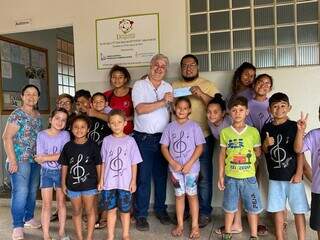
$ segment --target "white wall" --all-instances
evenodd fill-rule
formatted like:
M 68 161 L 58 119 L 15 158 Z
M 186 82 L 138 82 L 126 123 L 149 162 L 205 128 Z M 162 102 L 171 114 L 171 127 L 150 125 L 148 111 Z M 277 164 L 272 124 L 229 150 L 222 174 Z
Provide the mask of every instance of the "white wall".
M 86 88 L 93 91 L 104 90 L 107 86 L 105 79 L 107 71 L 96 69 L 95 23 L 95 19 L 154 12 L 158 12 L 160 17 L 160 44 L 161 52 L 168 55 L 171 63 L 168 78 L 172 79 L 179 76 L 178 71 L 178 64 L 180 59 L 187 51 L 187 27 L 186 4 L 186 0 L 164 0 L 160 1 L 140 0 L 98 0 L 94 1 L 78 0 L 72 0 L 66 1 L 58 0 L 54 1 L 44 0 L 30 0 L 26 2 L 15 0 L 6 1 L 2 0 L 0 11 L 0 34 L 22 31 L 36 30 L 50 28 L 72 25 L 74 29 L 75 57 L 77 88 Z M 273 76 L 275 80 L 274 90 L 287 92 L 290 96 L 293 107 L 290 117 L 293 119 L 298 119 L 300 110 L 311 113 L 309 128 L 313 128 L 318 125 L 317 118 L 317 108 L 320 103 L 320 98 L 318 94 L 320 82 L 320 66 L 315 67 L 270 69 L 259 70 L 258 73 L 266 72 Z M 228 72 L 202 73 L 202 75 L 216 83 L 223 93 L 226 93 L 229 87 L 232 73 Z M 14 19 L 32 18 L 32 25 L 27 28 L 19 29 L 14 27 Z M 147 72 L 147 68 L 132 68 L 130 71 L 134 79 Z M 221 205 L 220 196 L 214 202 L 215 207 Z

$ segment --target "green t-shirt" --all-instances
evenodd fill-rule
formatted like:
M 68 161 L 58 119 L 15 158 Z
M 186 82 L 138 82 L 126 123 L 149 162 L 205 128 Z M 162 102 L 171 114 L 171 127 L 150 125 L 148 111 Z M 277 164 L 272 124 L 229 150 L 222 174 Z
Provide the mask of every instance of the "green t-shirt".
M 255 176 L 255 166 L 256 158 L 254 148 L 261 146 L 261 142 L 259 133 L 257 129 L 253 127 L 247 125 L 241 132 L 237 132 L 232 126 L 222 129 L 220 136 L 220 147 L 226 147 L 225 172 L 225 176 L 241 179 L 247 178 Z

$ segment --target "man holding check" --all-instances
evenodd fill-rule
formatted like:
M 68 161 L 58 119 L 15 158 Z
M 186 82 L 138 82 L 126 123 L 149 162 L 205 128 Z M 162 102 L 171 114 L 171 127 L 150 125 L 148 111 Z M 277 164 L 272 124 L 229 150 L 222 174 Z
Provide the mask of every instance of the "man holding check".
M 211 213 L 212 209 L 211 205 L 212 197 L 212 180 L 213 166 L 212 162 L 213 148 L 213 138 L 208 127 L 206 115 L 206 106 L 211 99 L 218 90 L 212 81 L 203 79 L 199 77 L 199 72 L 198 59 L 193 54 L 187 54 L 182 58 L 180 63 L 181 69 L 181 74 L 183 79 L 171 82 L 174 89 L 174 93 L 175 97 L 191 95 L 189 96 L 192 107 L 192 111 L 189 117 L 200 125 L 205 137 L 206 143 L 204 147 L 203 153 L 200 157 L 200 172 L 198 186 L 198 192 L 200 209 L 199 224 L 200 227 L 205 227 L 211 220 Z

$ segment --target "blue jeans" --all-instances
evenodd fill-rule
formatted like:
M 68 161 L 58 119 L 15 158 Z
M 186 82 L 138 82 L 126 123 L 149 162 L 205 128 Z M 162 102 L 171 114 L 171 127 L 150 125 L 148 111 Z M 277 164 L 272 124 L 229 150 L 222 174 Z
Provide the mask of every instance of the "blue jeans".
M 154 211 L 158 214 L 162 214 L 166 212 L 166 207 L 165 203 L 166 197 L 166 189 L 167 177 L 168 165 L 166 161 L 163 157 L 161 151 L 159 141 L 160 143 L 161 133 L 151 134 L 147 134 L 134 131 L 133 136 L 135 139 L 139 148 L 143 160 L 144 161 L 138 164 L 137 187 L 136 195 L 135 208 L 135 218 L 148 217 L 148 210 L 150 202 L 151 186 L 151 180 L 153 176 L 155 194 L 154 207 Z
M 40 173 L 40 165 L 36 163 L 24 162 L 18 162 L 18 172 L 11 174 L 9 174 L 11 183 L 11 212 L 13 220 L 13 228 L 22 227 L 24 226 L 24 223 L 30 220 L 34 217 L 34 212 L 36 203 L 36 199 L 37 191 L 39 187 Z M 8 168 L 8 162 L 7 165 Z
M 199 205 L 200 215 L 210 216 L 212 211 L 211 200 L 212 202 L 212 195 L 213 167 L 212 159 L 213 155 L 213 144 L 214 140 L 212 135 L 209 136 L 205 138 L 206 142 L 203 152 L 199 159 L 200 163 L 200 171 L 198 183 L 198 191 Z

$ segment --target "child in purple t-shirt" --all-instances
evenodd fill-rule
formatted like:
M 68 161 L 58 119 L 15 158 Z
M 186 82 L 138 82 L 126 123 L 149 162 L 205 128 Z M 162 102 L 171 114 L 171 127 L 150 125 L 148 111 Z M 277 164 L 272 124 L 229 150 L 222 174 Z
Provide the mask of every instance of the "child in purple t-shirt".
M 42 207 L 41 219 L 43 234 L 43 239 L 50 239 L 49 228 L 53 189 L 55 187 L 58 208 L 59 222 L 59 235 L 60 239 L 70 239 L 65 234 L 66 213 L 65 196 L 61 189 L 61 166 L 58 162 L 59 157 L 64 145 L 71 139 L 68 132 L 63 130 L 67 124 L 68 112 L 62 108 L 58 108 L 53 111 L 49 119 L 51 125 L 49 129 L 44 130 L 38 133 L 37 138 L 37 154 L 34 159 L 41 165 L 41 172 L 40 185 L 43 204 Z
M 232 123 L 232 121 L 230 117 L 226 113 L 226 104 L 225 100 L 222 99 L 222 95 L 220 93 L 216 93 L 214 97 L 210 101 L 207 106 L 207 114 L 208 124 L 213 135 L 215 139 L 219 141 L 220 139 L 220 133 L 223 128 L 229 127 Z
M 255 94 L 254 98 L 248 101 L 248 104 L 249 114 L 246 119 L 247 124 L 256 128 L 261 132 L 261 130 L 265 123 L 269 123 L 272 119 L 271 115 L 268 110 L 269 106 L 269 104 L 267 95 L 269 94 L 272 89 L 273 83 L 273 79 L 270 75 L 266 74 L 259 74 L 254 81 L 253 86 Z
M 310 151 L 311 153 L 312 172 L 312 176 L 311 195 L 312 193 L 311 204 L 310 227 L 317 232 L 319 240 L 320 238 L 320 128 L 314 129 L 309 132 L 304 136 L 308 114 L 305 117 L 301 112 L 301 117 L 297 124 L 298 128 L 296 137 L 294 145 L 295 151 L 299 152 L 303 152 Z M 319 108 L 319 121 L 320 119 L 320 106 Z
M 101 175 L 99 183 L 99 190 L 103 190 L 102 195 L 108 209 L 107 217 L 108 239 L 114 239 L 117 214 L 117 208 L 120 212 L 122 227 L 122 239 L 129 239 L 130 217 L 130 211 L 132 203 L 132 195 L 136 190 L 137 163 L 143 162 L 137 145 L 134 139 L 124 133 L 124 129 L 127 123 L 125 113 L 120 110 L 111 110 L 109 113 L 109 117 L 108 124 L 113 133 L 103 139 L 102 147 L 101 151 L 102 161 Z
M 199 158 L 202 153 L 205 140 L 200 127 L 194 122 L 188 119 L 188 117 L 191 112 L 191 102 L 186 96 L 176 99 L 174 108 L 175 112 L 175 121 L 171 122 L 165 129 L 160 140 L 161 150 L 167 162 L 168 160 L 171 179 L 173 185 L 175 189 L 176 202 L 177 225 L 171 232 L 173 236 L 178 237 L 183 236 L 183 219 L 185 195 L 186 193 L 188 199 L 192 220 L 190 239 L 196 239 L 200 238 L 200 232 L 198 224 L 199 206 L 197 192 L 197 181 L 200 169 L 200 165 Z

